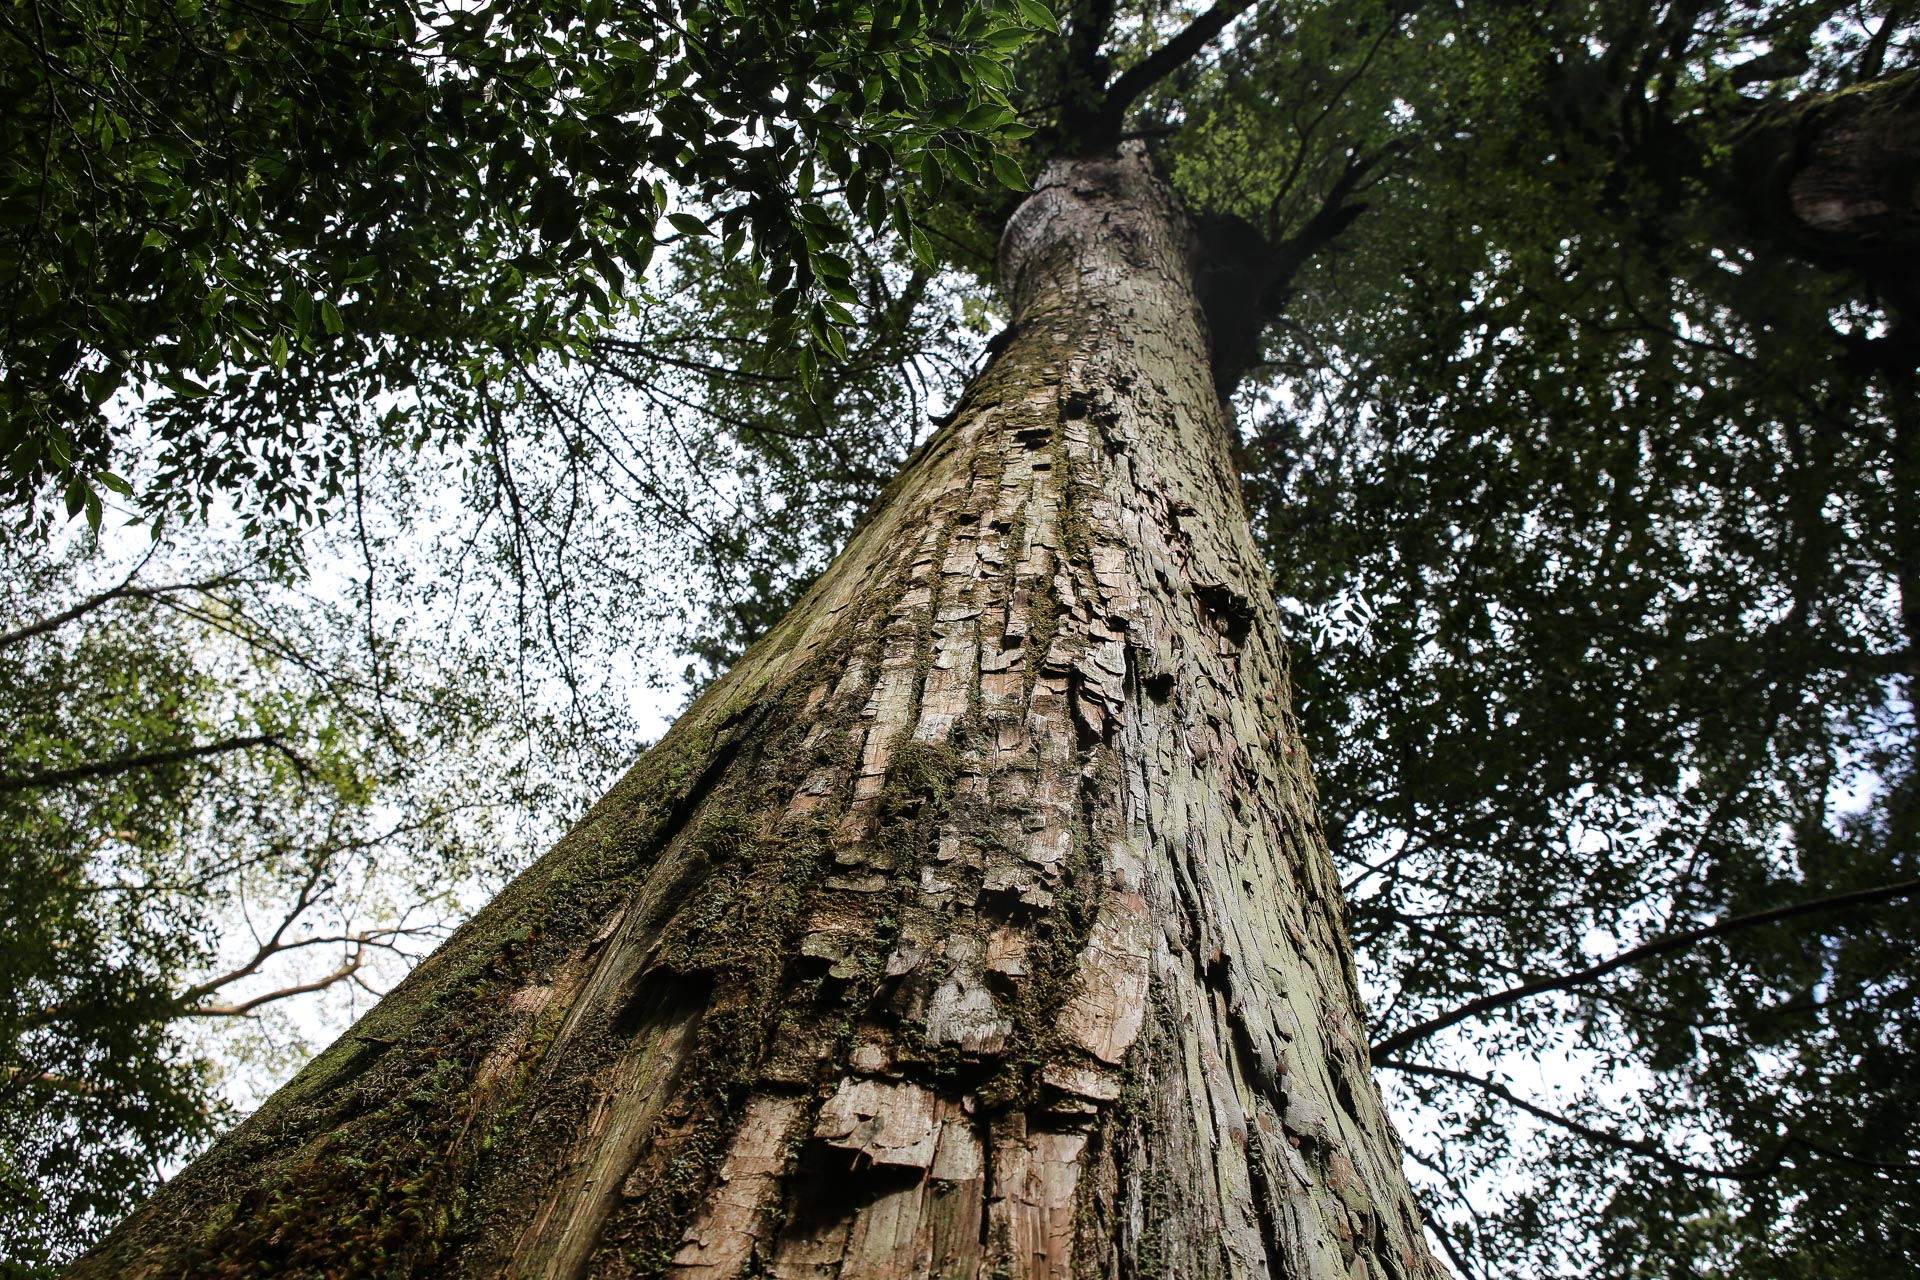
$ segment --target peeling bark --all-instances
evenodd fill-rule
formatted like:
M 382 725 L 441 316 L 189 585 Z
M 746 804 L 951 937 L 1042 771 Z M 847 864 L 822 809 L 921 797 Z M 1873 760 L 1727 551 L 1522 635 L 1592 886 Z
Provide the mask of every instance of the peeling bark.
M 278 1275 L 804 1277 L 1423 1277 L 1435 1274 L 1370 1071 L 1342 908 L 1290 702 L 1272 589 L 1248 528 L 1192 284 L 1190 229 L 1132 146 L 1111 158 L 1056 162 L 1008 227 L 1001 254 L 1014 336 L 796 611 L 708 693 L 587 820 L 345 1038 L 76 1267 L 75 1276 Z

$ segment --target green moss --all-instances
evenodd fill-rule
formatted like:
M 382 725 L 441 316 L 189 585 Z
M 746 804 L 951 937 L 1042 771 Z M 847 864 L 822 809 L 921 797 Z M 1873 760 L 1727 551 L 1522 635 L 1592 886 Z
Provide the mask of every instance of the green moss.
M 811 680 L 795 679 L 777 731 L 762 739 L 740 782 L 710 799 L 688 844 L 707 869 L 693 896 L 676 910 L 659 943 L 659 965 L 712 983 L 694 1045 L 680 1073 L 676 1099 L 660 1122 L 643 1166 L 630 1176 L 628 1186 L 639 1193 L 623 1205 L 605 1238 L 637 1276 L 664 1274 L 729 1145 L 738 1116 L 784 1023 L 820 1001 L 825 988 L 818 976 L 800 977 L 795 968 L 798 946 L 820 883 L 832 864 L 830 835 L 841 816 L 839 805 L 826 805 L 803 823 L 782 825 L 778 814 L 809 772 L 825 765 L 850 776 L 857 758 L 850 716 L 810 751 L 803 744 L 819 723 L 800 714 Z
M 950 744 L 908 740 L 895 748 L 889 759 L 886 782 L 880 805 L 883 821 L 918 814 L 924 805 L 943 813 L 951 799 L 959 772 L 960 759 Z
M 186 1258 L 192 1274 L 218 1280 L 267 1275 L 288 1277 L 393 1274 L 437 1258 L 466 1211 L 464 1174 L 481 1149 L 478 1141 L 465 1142 L 475 1103 L 471 1088 L 479 1061 L 491 1046 L 508 993 L 523 976 L 524 956 L 536 937 L 531 931 L 502 941 L 486 966 L 423 1004 L 421 1033 L 392 1048 L 366 1077 L 345 1090 L 344 1119 L 294 1158 L 282 1160 L 250 1190 L 235 1194 Z

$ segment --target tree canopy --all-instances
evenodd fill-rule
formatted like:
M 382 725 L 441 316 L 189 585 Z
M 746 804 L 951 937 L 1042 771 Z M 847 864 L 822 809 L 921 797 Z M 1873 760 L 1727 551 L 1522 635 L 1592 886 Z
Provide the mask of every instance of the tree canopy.
M 942 166 L 974 178 L 1012 123 L 1005 58 L 1048 13 L 1041 5 L 896 2 L 561 4 L 151 3 L 105 6 L 81 2 L 8 6 L 0 35 L 5 166 L 0 171 L 0 275 L 8 281 L 0 435 L 11 498 L 52 483 L 73 512 L 99 505 L 95 484 L 127 490 L 113 471 L 117 396 L 132 396 L 161 444 L 150 494 L 240 493 L 278 515 L 309 518 L 338 485 L 347 440 L 460 435 L 474 388 L 513 363 L 574 348 L 599 327 L 663 241 L 718 234 L 734 257 L 750 241 L 775 297 L 770 319 L 805 366 L 820 343 L 837 354 L 848 278 L 846 220 L 909 232 L 911 187 L 891 175 Z
M 624 749 L 623 729 L 595 717 L 606 637 L 644 630 L 709 674 L 739 655 L 825 563 L 966 376 L 995 317 L 988 289 L 998 225 L 1045 158 L 1143 137 L 1196 221 L 1221 381 L 1241 413 L 1243 481 L 1296 635 L 1296 678 L 1389 1088 L 1441 1248 L 1463 1275 L 1869 1275 L 1920 1257 L 1914 678 L 1920 671 L 1920 210 L 1920 11 L 1888 3 L 1262 3 L 494 5 L 372 10 L 328 4 L 8 8 L 0 260 L 16 301 L 0 342 L 7 489 L 21 518 L 90 508 L 146 518 L 233 505 L 270 572 L 300 580 L 277 530 L 390 518 L 421 576 L 473 575 L 441 637 L 494 633 L 558 712 L 553 731 L 600 761 Z M 31 778 L 249 737 L 235 752 L 6 792 L 10 908 L 86 942 L 23 946 L 10 990 L 120 982 L 117 1007 L 179 999 L 204 944 L 94 890 L 144 858 L 243 867 L 293 792 L 369 816 L 407 773 L 383 753 L 431 728 L 313 734 L 346 706 L 182 654 L 172 597 L 141 576 L 110 602 L 21 640 L 10 770 Z M 139 1178 L 107 1166 L 205 1133 L 198 1069 L 153 1011 L 129 1019 L 110 1092 L 141 1112 L 58 1158 L 90 1161 L 98 1215 Z M 106 1030 L 14 1033 L 9 1083 L 102 1070 Z M 98 589 L 64 561 L 24 587 L 8 639 Z M 213 836 L 99 840 L 132 807 L 176 828 L 252 803 Z M 304 831 L 262 864 L 293 887 L 329 840 Z M 427 678 L 446 648 L 378 667 L 367 686 Z M 8 1149 L 8 1177 L 52 1178 L 51 1156 Z

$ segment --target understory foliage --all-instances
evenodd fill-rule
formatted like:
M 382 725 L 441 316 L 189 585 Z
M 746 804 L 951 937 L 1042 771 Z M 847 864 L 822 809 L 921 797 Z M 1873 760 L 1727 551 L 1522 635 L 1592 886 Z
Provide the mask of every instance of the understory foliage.
M 234 1117 L 232 1099 L 258 1093 L 234 1074 L 281 1073 L 315 1048 L 281 1009 L 308 997 L 307 1024 L 353 1016 L 479 903 L 457 891 L 498 881 L 563 828 L 583 792 L 605 781 L 608 761 L 578 756 L 584 739 L 543 708 L 521 706 L 498 650 L 478 651 L 393 617 L 371 567 L 345 600 L 255 547 L 230 542 L 221 555 L 204 532 L 187 543 L 139 537 L 115 556 L 86 538 L 5 537 L 0 555 L 0 721 L 8 726 L 0 770 L 0 977 L 0 1274 L 32 1274 L 89 1242 Z
M 399 883 L 530 847 L 437 835 L 424 847 L 341 836 L 505 784 L 504 812 L 565 814 L 631 746 L 624 673 L 642 661 L 698 682 L 738 657 L 836 551 L 981 358 L 997 225 L 1049 156 L 1143 136 L 1198 224 L 1209 319 L 1241 414 L 1243 480 L 1296 642 L 1295 676 L 1390 1097 L 1441 1252 L 1463 1276 L 1882 1276 L 1920 1259 L 1920 901 L 1914 695 L 1920 637 L 1920 267 L 1910 219 L 1864 247 L 1789 235 L 1771 178 L 1831 110 L 1907 111 L 1920 73 L 1920 13 L 1899 1 L 1415 6 L 1371 0 L 846 6 L 480 6 L 389 17 L 324 3 L 275 10 L 292 36 L 257 42 L 242 9 L 162 7 L 120 29 L 218 74 L 143 106 L 177 129 L 91 133 L 16 113 L 0 202 L 17 305 L 4 338 L 7 474 L 26 520 L 9 629 L 99 591 L 80 558 L 50 558 L 45 515 L 125 476 L 128 515 L 236 505 L 259 558 L 199 567 L 192 527 L 166 544 L 182 575 L 266 573 L 288 651 L 358 656 L 276 666 L 249 626 L 202 633 L 238 585 L 120 598 L 0 653 L 22 727 L 6 768 L 44 773 L 248 734 L 275 744 L 1 795 L 9 919 L 31 917 L 8 990 L 86 993 L 113 1016 L 14 1035 L 4 1105 L 69 1117 L 0 1159 L 43 1255 L 77 1245 L 164 1159 L 212 1131 L 205 1063 L 177 1033 L 182 993 L 205 981 L 246 875 L 291 902 L 311 861 L 344 851 Z M 4 62 L 12 99 L 65 120 L 128 118 L 131 79 L 99 70 L 43 86 L 25 52 Z M 313 517 L 365 572 L 364 610 L 300 593 L 290 516 Z M 63 58 L 117 48 L 85 6 L 48 7 L 92 34 Z M 91 1199 L 53 1226 L 52 1161 Z M 173 897 L 98 886 L 186 876 L 213 888 Z M 293 49 L 312 74 L 281 98 L 259 93 Z M 441 622 L 389 651 L 386 635 L 413 611 Z M 0 38 L 40 49 L 20 6 Z M 366 143 L 318 162 L 327 129 Z M 1648 956 L 1585 978 L 1584 970 L 1645 944 Z

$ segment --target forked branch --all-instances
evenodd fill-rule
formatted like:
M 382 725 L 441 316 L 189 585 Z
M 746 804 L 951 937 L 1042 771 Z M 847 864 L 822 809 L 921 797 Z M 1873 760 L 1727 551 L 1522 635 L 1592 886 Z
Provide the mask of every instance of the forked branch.
M 1251 0 L 1218 0 L 1215 4 L 1146 58 L 1120 75 L 1106 90 L 1095 125 L 1098 135 L 1092 142 L 1096 145 L 1108 145 L 1119 138 L 1127 110 L 1148 90 L 1194 57 L 1235 19 L 1253 5 Z

